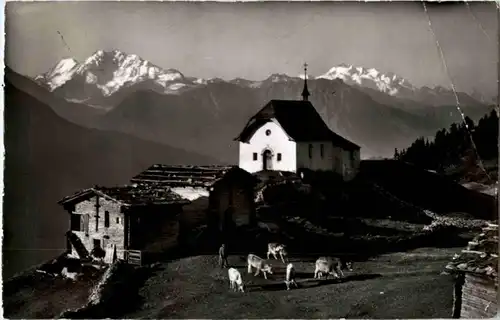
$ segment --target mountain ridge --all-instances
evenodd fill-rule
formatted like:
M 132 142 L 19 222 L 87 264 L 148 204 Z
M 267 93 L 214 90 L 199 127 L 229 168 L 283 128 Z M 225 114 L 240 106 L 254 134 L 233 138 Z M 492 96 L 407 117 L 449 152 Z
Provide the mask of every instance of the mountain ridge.
M 87 118 L 84 124 L 74 117 L 77 123 L 87 126 L 127 133 L 149 140 L 189 149 L 232 163 L 237 162 L 237 144 L 231 140 L 241 129 L 249 118 L 270 99 L 300 99 L 304 75 L 291 76 L 281 73 L 274 73 L 264 80 L 254 81 L 238 78 L 227 81 L 219 78 L 204 79 L 186 76 L 174 69 L 179 74 L 166 83 L 159 83 L 155 77 L 162 72 L 150 73 L 146 71 L 157 66 L 135 55 L 129 55 L 116 50 L 108 53 L 99 51 L 85 60 L 84 67 L 74 67 L 71 61 L 69 70 L 85 70 L 73 77 L 62 77 L 68 81 L 53 90 L 52 94 L 58 98 L 58 106 L 62 113 L 72 114 L 70 101 L 82 101 L 78 105 L 89 105 L 105 111 Z M 344 64 L 339 67 L 308 81 L 312 102 L 330 129 L 362 146 L 362 157 L 391 157 L 395 148 L 404 147 L 419 136 L 431 136 L 437 130 L 459 120 L 460 115 L 455 105 L 455 94 L 441 87 L 435 92 L 426 87 L 416 90 L 409 82 L 394 74 L 383 74 L 373 68 L 355 67 Z M 488 106 L 463 93 L 458 93 L 463 100 L 462 111 L 476 121 L 489 110 Z M 390 86 L 379 86 L 373 81 L 387 81 L 392 80 L 403 88 L 396 92 L 388 93 Z M 112 94 L 106 95 L 96 84 L 102 85 L 121 83 Z M 86 71 L 102 78 L 90 83 L 83 78 Z M 114 81 L 116 75 L 126 75 L 130 81 Z M 106 71 L 99 73 L 87 66 L 101 66 Z M 364 85 L 364 80 L 372 81 L 372 85 Z M 177 90 L 166 91 L 166 85 Z M 43 79 L 50 79 L 51 75 L 45 74 Z M 42 76 L 36 81 L 41 85 Z M 60 75 L 55 72 L 55 80 Z
M 120 90 L 135 86 L 139 89 L 148 88 L 163 94 L 175 94 L 214 82 L 228 82 L 250 88 L 259 88 L 265 81 L 281 82 L 300 81 L 304 74 L 292 76 L 282 73 L 273 73 L 265 79 L 256 81 L 239 78 L 228 80 L 217 78 L 206 79 L 186 76 L 176 69 L 164 69 L 137 55 L 124 53 L 118 50 L 108 51 L 98 50 L 81 64 L 73 58 L 62 59 L 49 71 L 34 78 L 40 84 L 72 101 L 97 105 L 114 106 L 122 99 L 111 99 L 114 93 L 123 98 L 119 93 Z M 331 80 L 340 79 L 348 84 L 370 89 L 374 89 L 395 97 L 409 99 L 430 105 L 437 106 L 455 103 L 455 94 L 451 89 L 438 86 L 432 88 L 425 86 L 418 88 L 413 85 L 406 79 L 392 72 L 383 72 L 372 67 L 355 66 L 344 63 L 333 67 L 324 73 L 315 77 L 307 77 L 311 81 L 322 79 Z M 459 92 L 459 97 L 466 105 L 476 105 L 485 104 L 477 100 L 478 92 L 471 94 Z M 74 85 L 79 88 L 83 86 L 87 94 L 82 95 L 75 93 Z M 102 96 L 100 100 L 91 96 L 98 94 L 99 91 Z M 102 72 L 97 67 L 104 68 L 106 72 Z
M 119 104 L 99 119 L 99 126 L 122 132 L 130 133 L 146 139 L 165 141 L 169 144 L 181 143 L 191 150 L 197 150 L 205 154 L 218 154 L 224 161 L 233 162 L 237 161 L 237 143 L 232 140 L 242 129 L 248 120 L 270 99 L 295 100 L 303 86 L 301 82 L 280 83 L 266 80 L 258 90 L 250 90 L 241 86 L 224 82 L 213 83 L 179 95 L 163 95 L 150 91 L 137 91 L 129 95 Z M 404 145 L 414 137 L 422 133 L 432 133 L 439 124 L 431 122 L 420 115 L 379 103 L 357 88 L 347 85 L 340 80 L 332 81 L 320 79 L 309 86 L 312 95 L 310 99 L 318 112 L 329 127 L 338 134 L 362 146 L 362 154 L 368 156 L 381 155 L 392 155 L 395 146 Z M 332 82 L 339 94 L 335 95 L 330 93 Z

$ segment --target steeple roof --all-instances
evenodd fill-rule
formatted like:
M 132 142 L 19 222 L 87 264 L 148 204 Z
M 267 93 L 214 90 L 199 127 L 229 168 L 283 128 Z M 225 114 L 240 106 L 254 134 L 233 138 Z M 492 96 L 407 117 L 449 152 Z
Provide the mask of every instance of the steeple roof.
M 308 101 L 308 98 L 310 95 L 307 85 L 307 63 L 304 63 L 304 87 L 301 95 L 302 95 L 304 101 Z

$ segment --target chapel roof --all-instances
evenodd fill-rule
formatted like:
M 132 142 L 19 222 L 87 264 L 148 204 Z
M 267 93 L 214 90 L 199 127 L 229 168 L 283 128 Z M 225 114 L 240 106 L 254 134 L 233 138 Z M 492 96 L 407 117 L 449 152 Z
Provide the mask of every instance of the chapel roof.
M 254 132 L 264 124 L 275 119 L 291 139 L 298 142 L 321 141 L 331 141 L 336 145 L 348 150 L 355 150 L 361 147 L 330 130 L 309 100 L 271 100 L 255 115 L 249 121 L 246 126 L 235 141 L 248 142 Z

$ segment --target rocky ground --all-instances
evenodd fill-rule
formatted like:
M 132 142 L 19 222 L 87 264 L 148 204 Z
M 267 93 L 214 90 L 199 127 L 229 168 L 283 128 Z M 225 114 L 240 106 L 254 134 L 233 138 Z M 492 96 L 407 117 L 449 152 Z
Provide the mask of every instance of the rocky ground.
M 3 285 L 3 310 L 5 318 L 24 319 L 30 319 L 40 318 L 44 319 L 57 317 L 62 312 L 68 309 L 76 309 L 86 303 L 92 289 L 98 282 L 104 271 L 97 271 L 76 281 L 59 276 L 55 277 L 51 275 L 34 271 L 31 271 L 7 282 Z

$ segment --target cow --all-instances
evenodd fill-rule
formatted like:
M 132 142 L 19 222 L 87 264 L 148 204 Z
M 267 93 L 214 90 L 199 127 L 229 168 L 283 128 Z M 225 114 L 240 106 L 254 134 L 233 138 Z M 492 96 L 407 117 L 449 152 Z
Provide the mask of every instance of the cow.
M 248 273 L 252 273 L 252 267 L 256 269 L 256 273 L 253 275 L 256 276 L 262 271 L 264 275 L 264 278 L 267 279 L 267 273 L 272 274 L 273 274 L 271 266 L 269 264 L 265 263 L 265 260 L 253 254 L 249 254 L 247 259 L 248 267 Z
M 230 284 L 230 288 L 234 291 L 238 291 L 245 292 L 244 290 L 244 286 L 240 272 L 236 269 L 234 268 L 230 268 L 228 269 L 228 273 Z
M 288 263 L 286 270 L 286 274 L 285 283 L 287 287 L 287 290 L 290 290 L 290 286 L 292 283 L 295 287 L 299 287 L 298 286 L 295 280 L 295 269 L 292 263 Z
M 272 254 L 276 260 L 278 259 L 277 256 L 277 254 L 279 254 L 281 259 L 284 264 L 285 262 L 284 258 L 288 257 L 287 256 L 286 246 L 284 244 L 276 243 L 272 242 L 274 243 L 268 243 L 267 259 L 271 258 L 270 257 L 270 254 Z
M 343 262 L 340 258 L 325 257 L 319 257 L 316 262 L 316 266 L 314 274 L 314 278 L 320 278 L 324 273 L 327 279 L 329 274 L 336 278 L 344 277 L 343 268 L 352 271 L 352 262 L 350 261 Z
M 228 256 L 227 251 L 224 244 L 223 243 L 219 249 L 219 264 L 221 268 L 227 267 L 229 266 L 227 258 Z

